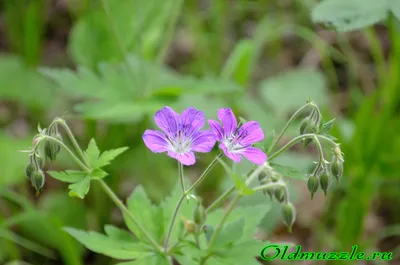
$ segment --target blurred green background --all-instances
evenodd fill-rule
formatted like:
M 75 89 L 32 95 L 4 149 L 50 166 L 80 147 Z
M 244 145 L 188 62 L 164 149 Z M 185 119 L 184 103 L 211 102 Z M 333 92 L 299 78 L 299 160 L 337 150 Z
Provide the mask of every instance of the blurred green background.
M 93 136 L 102 151 L 128 145 L 129 151 L 120 156 L 107 170 L 110 174 L 106 181 L 124 200 L 139 183 L 156 203 L 168 194 L 177 181 L 176 161 L 160 154 L 154 154 L 145 148 L 141 136 L 146 128 L 155 128 L 152 115 L 166 104 L 180 112 L 189 105 L 203 110 L 208 119 L 215 119 L 217 109 L 228 106 L 245 119 L 259 121 L 266 135 L 280 130 L 292 113 L 310 98 L 317 102 L 327 120 L 336 117 L 333 134 L 340 140 L 345 157 L 345 173 L 340 184 L 334 187 L 326 198 L 321 193 L 311 202 L 303 179 L 316 154 L 314 148 L 295 148 L 280 158 L 278 163 L 294 168 L 287 175 L 293 185 L 291 194 L 298 208 L 298 216 L 292 234 L 288 234 L 280 220 L 279 207 L 262 196 L 254 196 L 242 203 L 271 205 L 272 209 L 260 225 L 260 235 L 273 241 L 288 241 L 300 244 L 309 251 L 350 251 L 351 246 L 358 244 L 363 251 L 393 251 L 394 258 L 400 257 L 400 177 L 400 23 L 392 14 L 354 27 L 352 32 L 338 32 L 312 21 L 312 10 L 319 1 L 301 0 L 185 0 L 1 0 L 0 8 L 0 264 L 41 264 L 92 265 L 112 264 L 113 260 L 86 250 L 60 228 L 66 226 L 101 231 L 106 223 L 125 227 L 120 213 L 95 184 L 84 201 L 67 196 L 67 186 L 48 177 L 42 195 L 37 198 L 23 171 L 28 160 L 27 154 L 16 151 L 29 148 L 38 123 L 46 127 L 56 115 L 65 118 L 84 148 Z M 207 205 L 233 183 L 221 167 L 217 167 L 198 191 Z M 215 156 L 215 152 L 198 157 L 196 166 L 185 169 L 193 181 Z M 58 161 L 47 165 L 45 169 L 60 170 L 75 167 L 64 152 Z M 298 133 L 298 120 L 281 142 L 286 142 Z M 354 261 L 331 261 L 336 264 L 373 264 Z M 244 162 L 239 168 L 244 172 L 252 166 Z M 376 260 L 375 264 L 388 264 Z

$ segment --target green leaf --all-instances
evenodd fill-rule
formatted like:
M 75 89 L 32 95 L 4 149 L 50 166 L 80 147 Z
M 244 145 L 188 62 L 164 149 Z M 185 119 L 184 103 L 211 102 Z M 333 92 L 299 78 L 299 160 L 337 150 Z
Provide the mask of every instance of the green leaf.
M 34 68 L 28 66 L 19 58 L 13 55 L 4 54 L 0 53 L 0 98 L 3 100 L 13 101 L 21 104 L 31 109 L 47 110 L 57 103 L 53 84 L 36 72 Z M 20 78 L 14 78 L 16 77 L 22 77 Z
M 382 21 L 387 17 L 389 9 L 389 0 L 375 1 L 377 0 L 354 0 L 350 1 L 344 0 L 324 0 L 317 4 L 312 11 L 312 18 L 315 23 L 320 23 L 332 26 L 337 30 L 343 32 L 361 29 Z
M 97 146 L 96 142 L 94 138 L 92 138 L 89 143 L 88 146 L 88 147 L 85 152 L 86 156 L 89 161 L 89 163 L 93 168 L 94 166 L 92 165 L 95 165 L 99 156 L 100 152 Z
M 140 243 L 136 243 L 116 240 L 99 233 L 91 231 L 87 232 L 79 230 L 72 228 L 63 228 L 68 233 L 87 248 L 92 251 L 98 253 L 117 259 L 124 260 L 129 260 L 133 259 L 142 258 L 149 255 L 150 250 L 149 247 Z
M 90 177 L 93 179 L 101 179 L 107 176 L 109 174 L 104 171 L 98 168 L 95 169 L 91 172 Z
M 127 231 L 116 227 L 112 225 L 105 225 L 104 230 L 108 237 L 113 239 L 116 240 L 120 241 L 137 242 L 137 240 L 133 237 L 132 233 L 131 233 Z
M 297 69 L 288 71 L 277 76 L 269 78 L 263 81 L 261 85 L 261 92 L 267 104 L 270 105 L 279 116 L 284 117 L 291 114 L 307 101 L 310 98 L 318 103 L 321 108 L 327 105 L 329 99 L 325 79 L 322 73 L 316 70 L 299 68 Z
M 83 199 L 88 192 L 89 192 L 90 186 L 90 176 L 86 176 L 86 177 L 78 182 L 69 185 L 69 189 L 70 189 L 69 195 L 72 197 L 77 197 L 81 199 Z
M 142 186 L 137 186 L 127 200 L 127 205 L 129 210 L 136 218 L 141 225 L 155 238 L 161 242 L 162 237 L 163 233 L 162 218 L 162 209 L 156 206 L 151 202 Z M 142 235 L 140 230 L 131 220 L 125 213 L 124 215 L 124 219 L 128 227 L 136 236 L 142 240 L 146 240 L 146 238 Z
M 243 217 L 238 220 L 225 224 L 219 235 L 215 241 L 214 246 L 217 247 L 224 247 L 227 245 L 232 244 L 239 241 L 241 238 L 243 234 L 244 226 L 245 222 L 245 218 Z
M 93 166 L 97 168 L 103 167 L 110 164 L 110 160 L 111 161 L 121 154 L 127 150 L 128 150 L 128 147 L 123 147 L 115 149 L 106 151 L 105 151 L 101 154 L 97 161 Z
M 333 119 L 323 124 L 319 132 L 320 134 L 324 134 L 329 132 L 332 128 L 334 126 L 335 120 L 336 119 Z
M 85 178 L 86 172 L 74 170 L 67 170 L 65 171 L 47 171 L 47 173 L 51 175 L 54 178 L 63 182 L 72 183 L 78 182 Z
M 155 0 L 140 2 L 133 0 L 123 0 L 116 2 L 112 1 L 106 2 L 107 14 L 101 5 L 97 5 L 84 15 L 79 17 L 72 30 L 68 47 L 73 59 L 76 63 L 88 66 L 94 66 L 96 63 L 106 61 L 121 61 L 121 48 L 125 51 L 139 54 L 146 58 L 154 58 L 163 42 L 164 33 L 163 26 L 169 22 L 170 18 L 176 11 L 176 5 L 174 1 L 167 1 L 159 2 Z M 115 33 L 118 37 L 119 41 L 115 42 Z M 137 39 L 140 35 L 140 41 Z

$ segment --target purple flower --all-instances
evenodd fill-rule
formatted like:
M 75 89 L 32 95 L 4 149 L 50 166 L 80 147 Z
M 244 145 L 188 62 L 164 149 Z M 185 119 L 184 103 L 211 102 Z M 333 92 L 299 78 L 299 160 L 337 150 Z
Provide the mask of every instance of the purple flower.
M 175 112 L 171 107 L 165 107 L 164 108 L 156 112 L 154 119 L 156 124 L 163 132 L 152 130 L 146 130 L 143 135 L 143 139 L 145 144 L 152 152 L 157 153 L 168 152 L 168 156 L 169 156 L 177 160 L 184 165 L 192 165 L 196 162 L 194 152 L 199 152 L 203 153 L 210 152 L 214 146 L 216 141 L 215 137 L 212 131 L 198 131 L 205 125 L 205 118 L 204 113 L 194 108 L 188 108 L 180 115 Z
M 238 129 L 236 118 L 230 108 L 223 108 L 218 111 L 218 119 L 222 122 L 222 126 L 216 120 L 208 120 L 209 124 L 216 137 L 217 141 L 221 142 L 219 146 L 223 151 L 227 157 L 237 163 L 241 162 L 241 155 L 253 163 L 258 164 L 263 164 L 267 159 L 266 154 L 261 150 L 251 145 L 264 139 L 264 134 L 257 121 L 250 121 L 244 124 Z

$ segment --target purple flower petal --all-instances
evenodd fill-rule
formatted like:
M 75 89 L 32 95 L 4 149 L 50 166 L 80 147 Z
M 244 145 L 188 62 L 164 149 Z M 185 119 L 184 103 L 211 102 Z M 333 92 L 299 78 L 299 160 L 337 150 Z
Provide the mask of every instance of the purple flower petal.
M 242 160 L 241 159 L 240 155 L 233 153 L 229 152 L 226 147 L 224 143 L 221 143 L 219 147 L 221 148 L 226 156 L 235 162 L 238 163 Z
M 208 120 L 208 122 L 215 136 L 218 141 L 222 141 L 224 133 L 223 134 L 223 129 L 222 127 L 217 121 L 213 120 Z
M 235 116 L 230 108 L 223 108 L 218 111 L 218 117 L 221 121 L 223 126 L 224 131 L 224 135 L 229 137 L 235 133 L 237 126 L 237 121 Z
M 203 127 L 205 122 L 205 117 L 203 112 L 191 107 L 184 110 L 180 117 L 183 127 L 187 134 L 188 135 L 192 135 L 197 131 Z
M 258 148 L 253 147 L 249 147 L 244 149 L 239 153 L 241 154 L 247 159 L 251 162 L 259 165 L 263 164 L 267 159 L 267 157 L 265 153 L 261 150 Z
M 196 160 L 193 152 L 183 153 L 185 154 L 180 154 L 170 151 L 168 152 L 168 156 L 169 156 L 177 160 L 184 165 L 189 166 L 195 164 L 195 162 Z
M 168 151 L 169 147 L 169 143 L 164 134 L 161 132 L 153 130 L 146 130 L 143 135 L 142 137 L 146 146 L 153 152 L 155 153 L 159 153 Z
M 156 112 L 155 116 L 154 117 L 155 122 L 159 128 L 165 132 L 168 136 L 174 136 L 176 133 L 178 129 L 179 120 L 179 116 L 172 108 L 168 107 L 164 107 L 164 108 Z
M 258 122 L 254 121 L 250 121 L 246 123 L 237 131 L 239 136 L 243 135 L 244 136 L 240 141 L 241 145 L 246 146 L 247 146 L 260 141 L 264 139 L 264 134 Z
M 204 153 L 210 152 L 214 146 L 216 142 L 216 140 L 213 132 L 211 131 L 202 131 L 197 133 L 194 137 L 194 139 L 192 145 L 192 151 Z

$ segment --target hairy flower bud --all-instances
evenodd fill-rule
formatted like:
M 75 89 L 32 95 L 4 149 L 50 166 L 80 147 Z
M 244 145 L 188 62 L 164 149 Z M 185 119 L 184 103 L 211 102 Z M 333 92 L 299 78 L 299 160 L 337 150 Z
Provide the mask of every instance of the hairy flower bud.
M 281 203 L 285 201 L 287 195 L 286 193 L 286 189 L 283 187 L 277 187 L 275 190 L 274 194 L 277 201 Z
M 322 172 L 322 173 L 319 178 L 321 189 L 324 191 L 325 197 L 327 193 L 326 193 L 330 183 L 330 178 L 327 172 L 326 171 Z
M 45 182 L 45 178 L 44 174 L 42 170 L 37 170 L 39 171 L 34 171 L 31 175 L 31 182 L 33 187 L 35 188 L 37 196 L 42 190 Z
M 308 128 L 312 126 L 313 122 L 311 117 L 307 117 L 303 119 L 300 125 L 300 135 L 307 133 Z
M 268 177 L 268 173 L 264 170 L 260 172 L 258 176 L 259 183 L 261 184 L 265 184 Z
M 268 194 L 271 200 L 275 193 L 275 187 L 270 187 L 268 188 L 267 188 L 262 191 L 264 194 L 265 195 L 267 195 Z
M 338 182 L 339 180 L 343 174 L 343 162 L 337 159 L 336 159 L 332 161 L 330 165 L 330 171 L 334 177 L 335 177 Z
M 343 174 L 343 165 L 344 161 L 341 150 L 340 150 L 339 146 L 336 146 L 333 151 L 333 155 L 332 160 L 330 166 L 330 170 L 331 174 L 335 177 L 338 182 L 339 180 Z
M 292 226 L 295 221 L 296 215 L 296 211 L 294 206 L 292 203 L 288 202 L 283 206 L 281 210 L 283 221 L 288 228 L 288 229 L 291 234 L 292 230 Z
M 25 174 L 30 180 L 32 176 L 32 175 L 35 171 L 36 169 L 34 165 L 35 164 L 30 163 L 26 166 L 25 170 Z
M 205 222 L 206 218 L 206 212 L 201 202 L 200 203 L 199 201 L 194 210 L 193 217 L 195 223 L 199 225 L 201 225 Z
M 315 193 L 318 189 L 319 185 L 319 181 L 317 177 L 315 175 L 311 175 L 308 180 L 307 183 L 308 190 L 309 190 L 311 194 L 311 198 L 312 200 Z
M 52 141 L 47 139 L 46 141 L 45 139 L 44 148 L 45 156 L 51 160 L 55 160 L 57 155 L 58 154 L 60 150 L 60 146 Z

